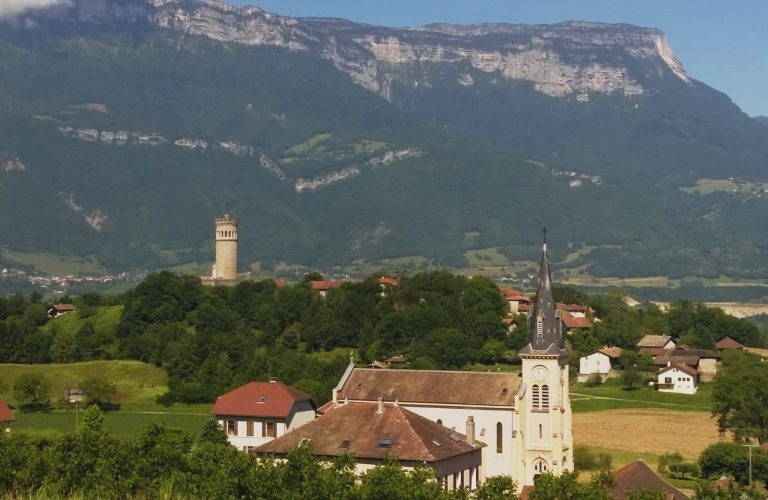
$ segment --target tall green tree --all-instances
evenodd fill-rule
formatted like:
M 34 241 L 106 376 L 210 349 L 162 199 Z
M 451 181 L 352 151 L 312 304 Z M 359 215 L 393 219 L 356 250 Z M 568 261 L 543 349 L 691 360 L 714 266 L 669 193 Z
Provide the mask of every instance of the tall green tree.
M 723 360 L 721 368 L 715 377 L 712 398 L 713 404 L 712 415 L 717 418 L 718 427 L 721 433 L 731 432 L 735 440 L 740 441 L 755 439 L 761 444 L 768 441 L 768 365 L 757 355 L 744 351 L 724 351 L 722 356 Z

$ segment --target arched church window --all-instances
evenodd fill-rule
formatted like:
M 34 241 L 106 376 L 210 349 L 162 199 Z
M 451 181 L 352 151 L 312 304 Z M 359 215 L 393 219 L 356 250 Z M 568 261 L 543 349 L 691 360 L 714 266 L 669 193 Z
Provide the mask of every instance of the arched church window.
M 503 453 L 503 426 L 501 422 L 496 423 L 496 453 Z
M 541 389 L 541 401 L 542 409 L 548 412 L 549 408 L 549 390 L 548 385 L 543 385 Z
M 541 459 L 537 459 L 534 463 L 533 468 L 534 468 L 534 472 L 539 473 L 545 473 L 548 471 L 548 467 L 547 462 Z
M 540 389 L 538 385 L 533 385 L 532 388 L 532 410 L 536 410 L 540 409 Z

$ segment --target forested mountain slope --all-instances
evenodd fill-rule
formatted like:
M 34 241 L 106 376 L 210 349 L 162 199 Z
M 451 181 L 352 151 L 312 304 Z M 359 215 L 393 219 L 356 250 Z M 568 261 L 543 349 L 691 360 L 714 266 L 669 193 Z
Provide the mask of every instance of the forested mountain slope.
M 551 227 L 553 256 L 564 259 L 568 242 L 600 247 L 572 266 L 588 266 L 593 275 L 720 275 L 767 278 L 768 268 L 764 223 L 768 208 L 763 182 L 768 182 L 768 128 L 742 113 L 726 96 L 687 76 L 659 31 L 629 26 L 570 22 L 553 26 L 484 25 L 468 27 L 433 25 L 411 30 L 395 30 L 332 19 L 286 19 L 254 8 L 238 9 L 216 2 L 82 1 L 5 20 L 0 33 L 0 244 L 14 251 L 90 255 L 111 270 L 211 260 L 212 216 L 228 211 L 241 217 L 241 264 L 281 260 L 317 266 L 421 254 L 437 259 L 441 265 L 462 266 L 467 248 L 500 247 L 513 260 L 535 256 L 542 223 Z M 699 181 L 731 179 L 740 189 L 714 184 L 696 188 Z

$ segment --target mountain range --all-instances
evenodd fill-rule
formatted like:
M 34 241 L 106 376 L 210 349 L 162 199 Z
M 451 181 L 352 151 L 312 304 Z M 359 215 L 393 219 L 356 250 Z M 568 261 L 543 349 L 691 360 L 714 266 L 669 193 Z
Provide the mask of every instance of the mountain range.
M 498 248 L 511 261 L 535 260 L 544 223 L 550 230 L 550 246 L 556 269 L 586 270 L 592 276 L 646 276 L 768 278 L 768 193 L 768 127 L 745 114 L 724 94 L 688 76 L 660 30 L 575 21 L 554 25 L 433 25 L 397 30 L 336 19 L 281 17 L 254 7 L 239 8 L 213 1 L 79 0 L 0 19 L 0 241 L 6 261 L 11 252 L 88 256 L 109 269 L 152 268 L 212 260 L 213 217 L 227 212 L 239 216 L 241 268 L 257 261 L 268 267 L 279 261 L 326 268 L 419 254 L 441 265 L 464 267 L 468 250 Z M 586 250 L 566 262 L 576 247 Z

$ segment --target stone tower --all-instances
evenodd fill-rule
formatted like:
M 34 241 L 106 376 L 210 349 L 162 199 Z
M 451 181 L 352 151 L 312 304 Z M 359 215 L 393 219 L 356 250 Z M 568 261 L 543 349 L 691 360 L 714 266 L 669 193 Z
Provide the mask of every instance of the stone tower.
M 535 477 L 540 474 L 550 472 L 556 475 L 573 470 L 572 416 L 569 395 L 569 351 L 565 348 L 561 316 L 553 296 L 552 284 L 545 239 L 539 275 L 539 281 L 533 309 L 529 319 L 529 344 L 521 350 L 523 385 L 519 394 L 521 439 L 517 440 L 519 447 L 515 456 L 520 458 L 514 474 L 519 486 L 533 485 Z
M 237 280 L 237 245 L 238 237 L 237 233 L 238 219 L 227 214 L 222 217 L 217 217 L 215 221 L 216 237 L 216 242 L 215 246 L 216 256 L 212 272 L 212 279 L 230 280 L 233 281 Z

